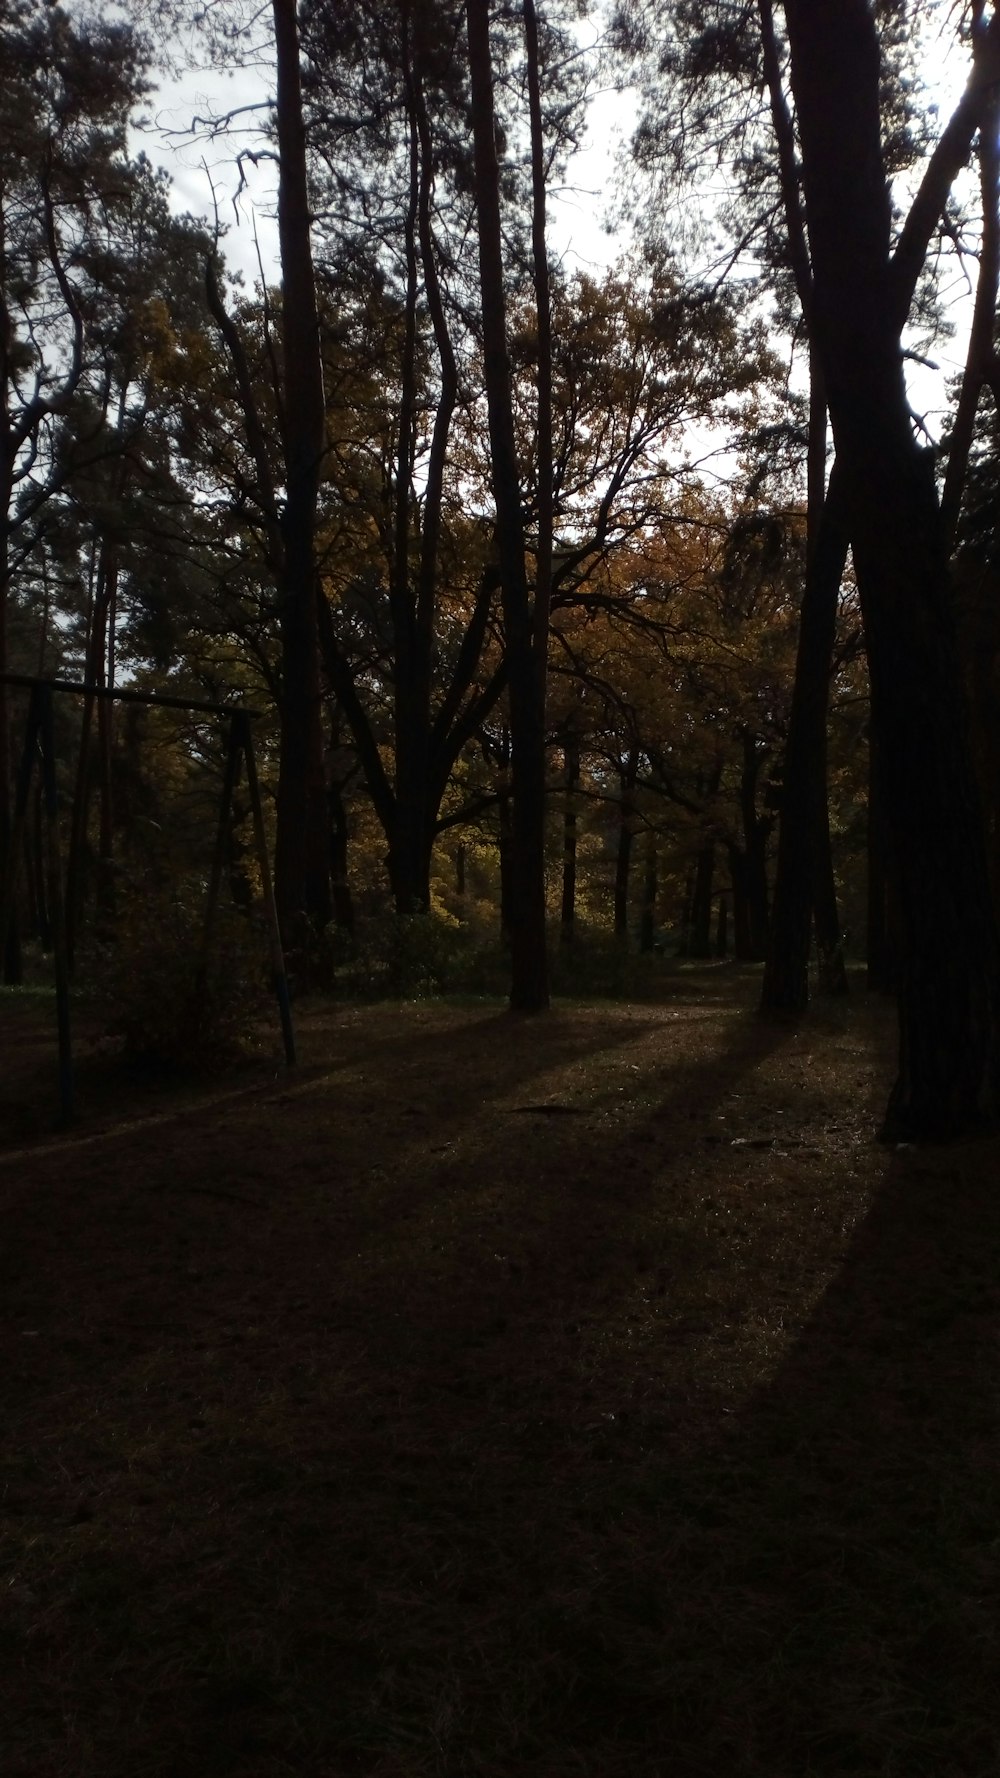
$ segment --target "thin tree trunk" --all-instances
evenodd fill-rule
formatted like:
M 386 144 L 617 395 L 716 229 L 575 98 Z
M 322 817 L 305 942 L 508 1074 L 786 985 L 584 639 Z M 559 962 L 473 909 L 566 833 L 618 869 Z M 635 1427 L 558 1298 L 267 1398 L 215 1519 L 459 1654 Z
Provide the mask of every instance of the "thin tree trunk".
M 817 990 L 825 996 L 839 996 L 849 992 L 831 846 L 828 802 L 824 782 L 822 799 L 819 804 L 813 882 L 813 899 L 817 954 Z
M 733 899 L 734 952 L 736 960 L 742 962 L 755 960 L 755 956 L 747 879 L 747 867 L 744 853 L 732 843 L 728 846 Z
M 716 930 L 715 953 L 716 957 L 722 959 L 726 958 L 728 954 L 728 904 L 726 896 L 722 895 L 719 899 Z
M 560 925 L 560 944 L 564 947 L 572 946 L 575 928 L 577 873 L 577 794 L 580 778 L 580 738 L 572 724 L 567 730 L 564 741 L 565 775 L 564 780 L 563 829 L 563 868 Z
M 278 150 L 278 230 L 281 265 L 284 356 L 285 503 L 281 517 L 282 563 L 280 601 L 282 688 L 275 869 L 275 892 L 285 935 L 300 938 L 302 917 L 316 930 L 330 919 L 328 819 L 321 720 L 316 571 L 314 539 L 320 471 L 324 445 L 324 388 L 312 253 L 296 0 L 272 0 L 276 56 L 276 119 Z
M 634 794 L 638 771 L 638 752 L 634 747 L 629 753 L 620 772 L 620 793 L 614 888 L 614 929 L 618 939 L 627 940 L 628 928 L 630 873 L 635 831 L 635 811 Z
M 974 433 L 977 408 L 984 383 L 995 370 L 994 345 L 1000 265 L 1000 217 L 998 213 L 998 187 L 1000 183 L 1000 145 L 997 138 L 1000 125 L 1000 96 L 994 88 L 984 97 L 978 144 L 982 217 L 982 239 L 973 315 L 962 383 L 948 447 L 947 467 L 942 497 L 942 521 L 949 550 L 954 544 Z M 974 0 L 973 13 L 974 40 L 981 41 L 985 32 L 984 0 Z
M 771 829 L 771 822 L 757 813 L 756 801 L 760 766 L 760 758 L 755 740 L 749 731 L 743 731 L 743 756 L 739 795 L 744 839 L 744 844 L 739 854 L 740 885 L 745 907 L 750 959 L 761 960 L 767 956 L 769 932 L 769 902 L 767 872 L 767 845 Z
M 346 808 L 340 784 L 332 782 L 329 791 L 331 878 L 334 923 L 338 929 L 353 937 L 356 927 L 355 912 L 350 885 L 348 861 L 349 829 Z
M 643 852 L 643 874 L 639 948 L 641 953 L 648 954 L 654 950 L 656 942 L 656 921 L 659 886 L 657 837 L 654 828 L 648 827 L 646 831 Z
M 711 918 L 712 912 L 712 887 L 715 852 L 715 843 L 709 839 L 700 849 L 697 857 L 691 896 L 689 954 L 694 959 L 704 960 L 712 956 Z
M 879 788 L 875 762 L 876 743 L 871 735 L 868 743 L 870 752 L 867 822 L 867 922 L 866 945 L 867 970 L 866 983 L 869 990 L 884 993 L 895 993 L 897 985 L 897 973 L 891 922 L 884 821 L 879 802 Z
M 514 917 L 513 856 L 514 840 L 512 806 L 510 794 L 501 792 L 498 798 L 498 844 L 500 879 L 500 926 L 503 937 L 510 941 Z
M 552 585 L 554 506 L 554 474 L 552 424 L 552 333 L 550 283 L 546 235 L 546 207 L 547 187 L 540 82 L 538 20 L 534 0 L 523 0 L 531 151 L 532 197 L 532 261 L 537 333 L 537 406 L 536 435 L 538 534 L 534 612 L 534 646 L 538 660 L 545 662 L 547 654 Z M 539 687 L 544 709 L 545 677 L 539 672 Z
M 114 917 L 114 888 L 113 865 L 114 842 L 113 777 L 113 744 L 114 722 L 113 706 L 109 698 L 100 698 L 97 705 L 99 809 L 97 897 L 102 926 L 109 929 Z M 116 544 L 108 541 L 109 559 L 106 576 L 104 635 L 97 640 L 105 645 L 99 649 L 97 684 L 109 690 L 113 688 L 118 570 Z
M 808 966 L 812 912 L 822 906 L 823 931 L 827 935 L 832 874 L 829 847 L 826 762 L 829 683 L 839 592 L 848 548 L 843 480 L 835 465 L 826 497 L 819 495 L 819 509 L 807 547 L 807 563 L 794 684 L 784 762 L 772 927 L 762 991 L 762 1007 L 771 1010 L 803 1011 L 808 1001 Z M 826 432 L 826 399 L 818 365 L 813 370 L 811 423 Z M 816 490 L 809 486 L 810 518 L 816 510 Z
M 0 360 L 0 397 L 3 405 L 0 414 L 0 884 L 11 865 L 10 858 L 13 800 L 10 742 L 11 708 L 9 689 L 1 676 L 9 670 L 8 642 L 10 509 L 13 496 L 14 463 L 10 453 L 10 442 L 5 422 L 8 394 L 6 373 L 8 341 L 5 337 L 2 342 L 3 351 Z M 18 985 L 22 979 L 22 958 L 16 906 L 12 911 L 2 963 L 4 983 Z

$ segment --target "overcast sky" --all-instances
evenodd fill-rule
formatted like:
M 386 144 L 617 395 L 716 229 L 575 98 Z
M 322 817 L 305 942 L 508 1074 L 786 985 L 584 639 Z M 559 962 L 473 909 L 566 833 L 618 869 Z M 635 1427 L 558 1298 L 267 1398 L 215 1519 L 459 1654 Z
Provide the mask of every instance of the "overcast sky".
M 165 82 L 146 107 L 148 125 L 141 138 L 146 153 L 171 173 L 175 208 L 212 219 L 215 207 L 225 232 L 224 250 L 228 264 L 252 286 L 258 276 L 258 247 L 267 276 L 277 274 L 274 166 L 267 159 L 255 164 L 239 151 L 261 147 L 253 110 L 236 117 L 230 135 L 213 141 L 205 127 L 191 129 L 197 119 L 213 118 L 240 108 L 267 104 L 272 86 L 266 71 L 241 69 L 235 76 L 210 67 Z M 607 93 L 591 103 L 586 146 L 571 165 L 568 188 L 550 196 L 550 249 L 572 269 L 603 270 L 619 256 L 623 242 L 605 231 L 604 219 L 615 184 L 615 151 L 635 121 L 635 103 Z M 913 406 L 934 436 L 940 435 L 947 380 L 962 371 L 974 268 L 953 262 L 944 293 L 953 304 L 955 337 L 937 345 L 933 370 L 913 363 L 907 371 Z M 945 22 L 929 43 L 925 74 L 937 101 L 942 122 L 946 121 L 964 85 L 968 66 L 967 53 L 955 44 L 954 28 Z
M 217 117 L 240 107 L 267 103 L 272 87 L 265 73 L 250 69 L 229 75 L 211 67 L 166 81 L 146 108 L 148 124 L 140 140 L 151 160 L 165 167 L 171 175 L 175 208 L 211 219 L 217 203 L 219 219 L 227 231 L 223 248 L 228 262 L 252 283 L 258 275 L 256 238 L 269 277 L 277 265 L 274 166 L 266 160 L 256 166 L 245 157 L 238 162 L 239 149 L 259 147 L 253 111 L 235 119 L 231 137 L 213 141 L 204 127 L 193 129 L 194 120 Z M 613 182 L 614 153 L 623 130 L 628 127 L 628 112 L 616 94 L 595 97 L 589 111 L 587 144 L 574 160 L 567 188 L 550 196 L 550 243 L 552 252 L 577 268 L 601 271 L 617 257 L 622 243 L 605 232 L 603 220 Z

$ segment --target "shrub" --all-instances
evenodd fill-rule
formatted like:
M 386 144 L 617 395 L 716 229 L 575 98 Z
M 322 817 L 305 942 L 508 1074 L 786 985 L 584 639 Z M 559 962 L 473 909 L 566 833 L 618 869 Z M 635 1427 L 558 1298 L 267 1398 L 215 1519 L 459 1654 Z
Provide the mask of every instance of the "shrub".
M 361 922 L 350 955 L 337 972 L 337 985 L 342 993 L 362 999 L 397 998 L 420 998 L 454 990 L 465 982 L 470 940 L 456 918 L 438 908 L 430 911 L 407 916 L 388 913 Z
M 227 1066 L 258 1045 L 257 1027 L 267 996 L 266 941 L 250 916 L 221 901 L 215 920 L 210 954 L 201 969 L 206 897 L 204 883 L 195 881 L 150 894 L 140 894 L 134 886 L 121 897 L 113 944 L 104 945 L 96 960 L 96 984 L 107 1000 L 110 1032 L 124 1039 L 126 1051 L 133 1059 L 165 1068 L 203 1073 Z

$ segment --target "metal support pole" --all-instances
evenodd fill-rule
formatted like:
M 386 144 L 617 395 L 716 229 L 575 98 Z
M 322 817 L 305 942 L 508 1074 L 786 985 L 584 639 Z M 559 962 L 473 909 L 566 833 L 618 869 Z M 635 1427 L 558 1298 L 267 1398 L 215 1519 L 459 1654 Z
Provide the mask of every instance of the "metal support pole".
M 60 1104 L 62 1123 L 70 1123 L 73 1115 L 73 1078 L 69 999 L 69 979 L 62 874 L 58 830 L 58 807 L 51 689 L 41 686 L 38 693 L 44 796 L 46 815 L 50 913 L 54 951 L 58 1032 Z
M 5 956 L 9 932 L 14 913 L 15 895 L 33 768 L 37 758 L 40 727 L 41 690 L 34 686 L 31 692 L 24 747 L 19 764 L 13 819 L 11 825 L 6 866 L 0 890 L 0 960 Z

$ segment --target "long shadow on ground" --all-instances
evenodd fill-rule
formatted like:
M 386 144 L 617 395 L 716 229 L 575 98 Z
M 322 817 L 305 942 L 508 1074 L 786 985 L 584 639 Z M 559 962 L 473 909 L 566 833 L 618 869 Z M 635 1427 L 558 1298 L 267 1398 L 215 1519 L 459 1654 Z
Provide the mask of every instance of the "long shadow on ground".
M 883 1034 L 843 1022 L 808 1034 L 693 1005 L 655 1019 L 569 1015 L 544 1027 L 474 1018 L 354 1055 L 324 1091 L 316 1080 L 260 1105 L 131 1135 L 82 1149 L 76 1175 L 54 1154 L 9 1186 L 11 1368 L 8 1379 L 8 1563 L 11 1778 L 195 1778 L 426 1778 L 717 1778 L 983 1778 L 996 1770 L 996 1333 L 1000 1296 L 1000 1208 L 990 1187 L 994 1147 L 876 1153 L 864 1100 Z

